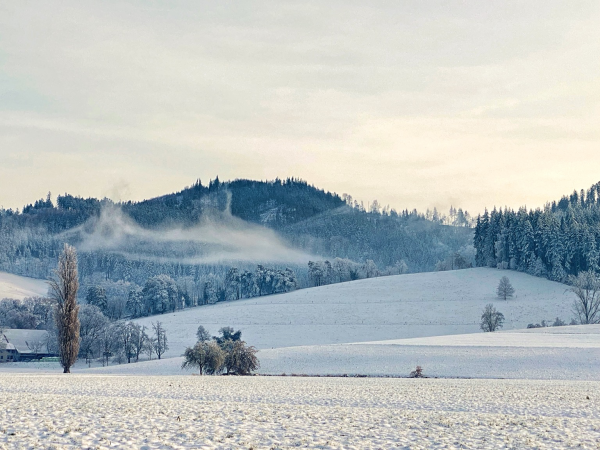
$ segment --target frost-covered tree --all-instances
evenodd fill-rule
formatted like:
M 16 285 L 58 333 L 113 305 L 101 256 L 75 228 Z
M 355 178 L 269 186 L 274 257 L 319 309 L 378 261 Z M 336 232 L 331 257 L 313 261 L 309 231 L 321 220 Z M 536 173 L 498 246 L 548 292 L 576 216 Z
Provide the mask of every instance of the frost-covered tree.
M 223 371 L 226 356 L 225 353 L 217 343 L 213 341 L 199 341 L 192 347 L 185 348 L 184 356 L 184 360 L 182 364 L 182 369 L 191 368 L 197 368 L 200 375 L 207 374 L 217 374 Z
M 80 324 L 78 316 L 79 306 L 77 303 L 77 292 L 79 287 L 77 261 L 77 254 L 75 248 L 65 243 L 62 253 L 59 258 L 58 267 L 55 272 L 56 278 L 49 281 L 49 283 L 53 298 L 56 302 L 56 311 L 55 315 L 58 334 L 58 342 L 60 361 L 65 373 L 70 373 L 70 369 L 77 359 L 79 351 L 79 340 Z
M 242 298 L 250 298 L 258 295 L 258 290 L 255 279 L 254 274 L 248 270 L 244 270 L 240 275 L 241 293 Z
M 199 342 L 206 342 L 210 340 L 211 340 L 211 336 L 204 326 L 200 325 L 197 330 L 196 334 L 198 343 Z
M 241 284 L 240 273 L 238 269 L 234 267 L 229 269 L 225 278 L 225 292 L 226 300 L 239 300 L 242 294 L 241 291 Z
M 225 359 L 225 366 L 227 370 L 227 373 L 233 373 L 239 375 L 246 375 L 256 370 L 261 366 L 256 355 L 258 351 L 254 346 L 247 346 L 245 342 L 240 340 L 236 341 L 229 340 L 223 343 L 221 347 L 225 349 L 226 356 Z
M 569 279 L 571 286 L 569 290 L 575 294 L 576 298 L 573 305 L 573 309 L 581 324 L 593 324 L 600 323 L 600 277 L 591 270 L 590 271 L 582 272 L 576 277 L 572 276 Z
M 92 286 L 87 289 L 86 300 L 87 304 L 92 305 L 97 307 L 105 314 L 108 306 L 106 294 L 106 290 L 101 286 Z
M 228 327 L 223 327 L 219 329 L 219 335 L 212 338 L 221 346 L 224 342 L 231 341 L 241 341 L 242 332 L 241 330 L 235 331 L 234 328 L 227 326 Z
M 219 284 L 219 280 L 212 274 L 210 274 L 204 283 L 204 287 L 203 298 L 205 304 L 213 304 L 217 303 L 220 299 L 221 290 Z
M 162 314 L 170 310 L 174 310 L 178 302 L 178 291 L 177 286 L 173 279 L 167 275 L 162 274 L 148 278 L 142 291 L 146 311 L 150 314 Z
M 379 274 L 377 266 L 374 261 L 369 259 L 370 260 L 367 260 L 363 266 L 363 271 L 364 273 L 366 278 L 370 278 L 377 277 Z
M 141 289 L 137 286 L 129 291 L 126 306 L 127 309 L 132 316 L 134 318 L 142 316 L 144 311 L 144 297 Z
M 492 303 L 485 306 L 481 319 L 480 328 L 485 332 L 493 332 L 497 330 L 503 326 L 504 319 L 504 315 L 496 310 Z
M 500 280 L 496 292 L 498 297 L 504 300 L 506 300 L 513 297 L 515 290 L 511 284 L 509 278 L 504 275 Z
M 87 363 L 91 366 L 91 360 L 100 356 L 101 352 L 101 340 L 103 331 L 108 325 L 108 320 L 97 305 L 84 304 L 80 306 L 79 314 L 80 326 L 80 348 L 79 352 L 80 356 L 85 358 Z
M 154 346 L 154 351 L 158 358 L 161 359 L 161 356 L 169 349 L 168 345 L 168 341 L 166 331 L 160 321 L 155 322 L 157 323 L 152 323 L 154 334 L 153 338 Z
M 309 278 L 313 286 L 320 286 L 325 284 L 325 271 L 322 263 L 318 261 L 308 261 Z

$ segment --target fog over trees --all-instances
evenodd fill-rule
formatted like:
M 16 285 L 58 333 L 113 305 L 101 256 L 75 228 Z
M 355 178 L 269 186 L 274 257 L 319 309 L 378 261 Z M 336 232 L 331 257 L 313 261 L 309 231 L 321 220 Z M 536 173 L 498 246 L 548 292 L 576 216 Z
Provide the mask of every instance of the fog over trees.
M 438 262 L 459 251 L 466 255 L 471 244 L 470 215 L 453 207 L 448 217 L 436 212 L 396 211 L 373 202 L 366 207 L 348 195 L 340 196 L 316 188 L 299 179 L 276 180 L 269 182 L 239 180 L 223 183 L 216 178 L 206 186 L 199 182 L 179 192 L 140 202 L 114 203 L 107 199 L 85 199 L 66 194 L 58 196 L 53 203 L 51 195 L 25 207 L 22 211 L 0 210 L 0 270 L 37 278 L 46 278 L 54 267 L 65 240 L 79 249 L 79 268 L 84 297 L 89 294 L 92 301 L 104 301 L 100 291 L 89 291 L 97 286 L 105 289 L 107 303 L 117 297 L 126 302 L 132 284 L 142 288 L 149 278 L 166 274 L 177 282 L 186 278 L 189 289 L 192 281 L 204 292 L 195 292 L 214 301 L 216 286 L 228 276 L 232 291 L 225 294 L 231 298 L 241 298 L 245 271 L 255 273 L 257 263 L 272 270 L 294 271 L 297 287 L 306 287 L 310 284 L 306 262 L 290 261 L 286 263 L 252 260 L 225 263 L 209 259 L 198 263 L 193 261 L 223 252 L 223 245 L 189 241 L 185 236 L 179 241 L 161 241 L 165 230 L 185 231 L 210 218 L 218 233 L 220 223 L 230 217 L 240 221 L 233 224 L 240 229 L 237 238 L 243 243 L 245 230 L 241 228 L 244 223 L 270 230 L 285 245 L 314 256 L 313 260 L 347 260 L 363 266 L 371 260 L 379 272 L 416 272 L 434 270 Z M 114 242 L 114 246 L 99 245 L 101 236 L 119 236 L 101 220 L 102 211 L 116 211 L 142 231 Z M 259 274 L 256 281 L 259 296 L 271 291 L 286 292 L 286 284 L 269 286 Z M 99 307 L 112 317 L 123 315 L 121 301 Z M 366 270 L 364 276 L 371 276 L 374 270 Z M 229 273 L 234 267 L 239 273 Z M 251 232 L 246 239 L 252 240 Z

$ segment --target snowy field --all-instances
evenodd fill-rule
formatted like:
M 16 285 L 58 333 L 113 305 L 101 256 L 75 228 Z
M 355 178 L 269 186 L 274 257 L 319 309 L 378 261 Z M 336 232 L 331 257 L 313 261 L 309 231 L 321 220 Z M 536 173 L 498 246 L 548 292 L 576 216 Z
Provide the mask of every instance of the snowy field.
M 276 449 L 299 448 L 337 449 L 393 448 L 402 449 L 458 448 L 495 449 L 536 448 L 540 449 L 597 448 L 600 437 L 600 382 L 578 382 L 491 380 L 373 379 L 262 377 L 150 377 L 6 375 L 0 378 L 0 395 L 3 401 L 0 411 L 0 448 L 5 449 L 107 449 L 111 448 L 166 449 L 202 448 L 211 449 Z
M 261 364 L 260 374 L 273 375 L 358 375 L 406 377 L 418 365 L 422 366 L 426 375 L 432 377 L 457 378 L 496 378 L 542 380 L 591 380 L 600 381 L 600 325 L 586 325 L 549 328 L 493 333 L 483 333 L 360 343 L 293 347 L 261 350 L 258 354 Z M 182 357 L 126 364 L 87 368 L 81 361 L 72 370 L 76 373 L 111 375 L 146 376 L 182 375 L 192 373 L 181 370 Z M 12 363 L 0 366 L 0 373 L 28 372 L 33 373 L 60 373 L 59 363 Z
M 19 276 L 3 272 L 0 272 L 0 300 L 5 298 L 22 299 L 29 297 L 42 296 L 46 296 L 48 292 L 48 286 L 45 281 L 36 279 Z
M 506 317 L 504 329 L 523 329 L 530 323 L 538 323 L 543 319 L 551 321 L 558 317 L 567 322 L 572 318 L 573 293 L 566 292 L 567 286 L 518 272 L 481 268 L 455 271 L 413 274 L 362 280 L 301 290 L 286 294 L 229 302 L 189 309 L 174 313 L 140 319 L 136 321 L 150 328 L 153 321 L 160 320 L 167 330 L 170 344 L 169 356 L 180 356 L 187 346 L 194 345 L 196 328 L 201 324 L 215 335 L 221 326 L 232 326 L 243 331 L 243 339 L 260 349 L 399 339 L 456 334 L 479 333 L 480 314 L 487 303 L 493 303 Z M 505 302 L 496 298 L 495 293 L 500 277 L 507 275 L 516 290 L 516 297 Z

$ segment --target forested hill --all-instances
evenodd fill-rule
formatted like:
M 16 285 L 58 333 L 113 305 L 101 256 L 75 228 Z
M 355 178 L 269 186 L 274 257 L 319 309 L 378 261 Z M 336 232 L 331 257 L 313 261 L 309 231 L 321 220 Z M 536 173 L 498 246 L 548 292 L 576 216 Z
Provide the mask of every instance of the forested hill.
M 301 180 L 289 179 L 282 181 L 278 179 L 271 182 L 266 182 L 247 180 L 237 180 L 229 182 L 220 182 L 218 178 L 210 181 L 209 186 L 203 186 L 199 181 L 194 185 L 179 192 L 137 203 L 128 203 L 123 205 L 123 210 L 141 225 L 151 227 L 169 222 L 184 223 L 196 223 L 204 213 L 215 210 L 222 211 L 229 209 L 232 215 L 247 221 L 267 226 L 276 229 L 308 219 L 322 213 L 345 205 L 344 201 L 337 195 L 316 188 Z
M 381 207 L 375 202 L 367 209 L 349 197 L 326 192 L 297 179 L 262 181 L 240 180 L 222 182 L 216 179 L 204 186 L 200 181 L 179 192 L 139 202 L 126 202 L 115 204 L 110 200 L 86 199 L 66 194 L 58 197 L 55 205 L 49 196 L 25 207 L 21 213 L 0 209 L 0 270 L 44 279 L 49 274 L 65 240 L 77 246 L 83 233 L 93 232 L 105 210 L 117 209 L 142 230 L 187 229 L 209 218 L 216 224 L 227 223 L 229 231 L 236 227 L 243 233 L 247 223 L 269 228 L 291 249 L 300 250 L 322 259 L 342 258 L 361 265 L 370 260 L 384 273 L 390 268 L 403 266 L 402 271 L 419 272 L 439 268 L 467 266 L 474 256 L 472 248 L 472 232 L 461 210 L 450 220 L 435 213 L 429 219 L 415 211 L 398 212 Z M 190 273 L 199 271 L 180 267 L 194 257 L 196 251 L 203 255 L 220 250 L 213 242 L 194 245 L 140 241 L 134 231 L 125 253 L 121 241 L 109 248 L 100 246 L 81 255 L 82 272 L 90 276 L 99 270 L 107 278 L 118 280 L 124 272 L 142 284 L 145 277 L 165 272 L 175 276 L 181 272 Z M 123 260 L 128 260 L 136 268 L 134 277 L 132 268 L 114 271 L 112 267 L 125 267 Z M 104 232 L 94 233 L 94 239 L 103 239 Z M 232 266 L 231 261 L 220 264 L 222 274 L 224 266 Z M 453 220 L 456 226 L 446 225 Z
M 549 203 L 542 209 L 529 210 L 522 208 L 517 211 L 511 209 L 487 211 L 477 218 L 474 241 L 476 252 L 476 262 L 478 266 L 501 267 L 513 269 L 544 277 L 557 281 L 566 281 L 570 275 L 576 275 L 580 272 L 590 270 L 598 272 L 600 267 L 600 182 L 587 190 L 575 191 L 569 196 L 563 196 L 560 200 Z
M 200 181 L 178 192 L 138 202 L 126 202 L 117 204 L 123 211 L 140 225 L 146 227 L 156 227 L 175 224 L 184 226 L 194 224 L 207 212 L 223 211 L 230 207 L 231 214 L 244 220 L 275 228 L 305 220 L 318 214 L 346 205 L 338 195 L 320 190 L 304 181 L 293 179 L 266 182 L 246 180 L 237 180 L 223 183 L 217 178 L 204 187 Z M 22 227 L 40 227 L 52 233 L 58 233 L 82 224 L 92 217 L 99 215 L 103 207 L 114 204 L 108 199 L 83 198 L 65 194 L 58 196 L 55 206 L 49 197 L 37 201 L 24 207 L 21 214 L 8 210 L 0 210 L 0 221 L 9 221 Z

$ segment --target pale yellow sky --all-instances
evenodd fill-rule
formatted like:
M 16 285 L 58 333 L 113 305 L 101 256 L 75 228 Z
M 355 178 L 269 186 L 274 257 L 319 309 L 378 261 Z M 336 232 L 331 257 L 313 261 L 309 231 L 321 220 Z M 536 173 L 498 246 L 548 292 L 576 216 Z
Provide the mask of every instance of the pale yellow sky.
M 401 2 L 395 1 L 257 2 L 109 2 L 0 2 L 0 206 L 16 208 L 45 196 L 47 192 L 137 200 L 172 192 L 201 179 L 300 177 L 320 187 L 367 201 L 375 199 L 397 209 L 460 206 L 474 213 L 493 206 L 537 206 L 600 180 L 600 5 L 599 1 L 543 1 Z

